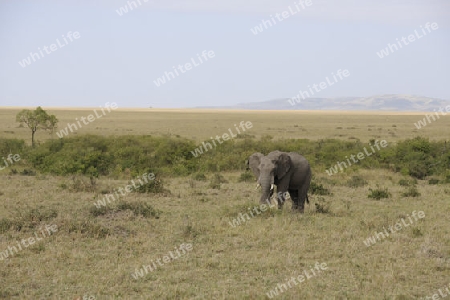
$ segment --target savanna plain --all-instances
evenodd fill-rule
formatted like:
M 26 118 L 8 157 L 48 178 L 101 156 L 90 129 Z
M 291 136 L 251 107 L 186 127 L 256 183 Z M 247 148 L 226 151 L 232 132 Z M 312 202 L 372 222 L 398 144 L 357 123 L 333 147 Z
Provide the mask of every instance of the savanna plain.
M 442 116 L 419 129 L 414 125 L 425 114 L 403 113 L 203 110 L 117 109 L 61 138 L 43 131 L 36 131 L 36 146 L 31 148 L 31 131 L 15 121 L 20 108 L 0 108 L 0 168 L 0 215 L 0 299 L 409 299 L 449 299 L 450 281 L 450 117 Z M 254 152 L 267 153 L 274 150 L 297 151 L 311 162 L 313 178 L 304 214 L 291 212 L 289 199 L 282 209 L 252 210 L 260 206 L 255 177 L 246 169 L 245 160 Z M 91 114 L 93 109 L 43 108 L 59 120 L 57 132 L 81 117 Z M 236 136 L 194 156 L 194 149 L 231 130 Z M 375 149 L 360 162 L 350 164 L 347 159 L 371 147 Z M 241 121 L 251 122 L 251 127 L 236 133 Z M 373 144 L 385 140 L 388 147 L 377 149 Z M 9 154 L 21 156 L 19 160 L 8 159 Z M 337 173 L 326 172 L 335 165 Z M 317 263 L 327 267 L 316 269 Z M 143 183 L 144 174 L 150 179 Z

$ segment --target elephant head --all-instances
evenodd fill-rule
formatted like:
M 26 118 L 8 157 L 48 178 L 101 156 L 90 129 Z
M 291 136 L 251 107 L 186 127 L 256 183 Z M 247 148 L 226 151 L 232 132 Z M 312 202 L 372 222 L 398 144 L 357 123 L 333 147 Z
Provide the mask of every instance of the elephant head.
M 261 186 L 262 190 L 262 194 L 260 200 L 261 203 L 267 203 L 270 199 L 273 193 L 274 187 L 289 171 L 291 167 L 291 160 L 288 154 L 280 151 L 276 151 L 271 153 L 271 155 L 265 156 L 260 153 L 256 153 L 250 156 L 248 163 L 249 168 L 251 169 L 257 179 L 258 186 Z
M 305 201 L 309 201 L 307 195 L 311 179 L 311 172 L 309 163 L 304 157 L 297 153 L 293 152 L 288 153 L 279 151 L 274 151 L 265 156 L 261 153 L 255 153 L 250 156 L 247 162 L 248 166 L 256 177 L 257 183 L 262 189 L 262 194 L 260 200 L 261 203 L 270 203 L 270 199 L 274 191 L 274 186 L 277 186 L 277 193 L 278 207 L 281 208 L 289 192 L 290 197 L 293 201 L 293 209 L 299 209 L 302 213 Z

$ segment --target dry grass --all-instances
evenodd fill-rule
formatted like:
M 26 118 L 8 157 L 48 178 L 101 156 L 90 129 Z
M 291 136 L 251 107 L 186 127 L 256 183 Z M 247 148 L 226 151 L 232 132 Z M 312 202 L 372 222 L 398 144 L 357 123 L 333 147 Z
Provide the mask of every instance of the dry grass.
M 441 261 L 449 258 L 450 251 L 449 204 L 450 186 L 428 185 L 427 181 L 420 181 L 418 186 L 422 196 L 415 198 L 402 198 L 401 193 L 405 189 L 397 184 L 400 176 L 379 171 L 361 171 L 360 175 L 371 183 L 366 187 L 351 189 L 343 186 L 350 176 L 342 175 L 334 177 L 335 184 L 326 183 L 330 178 L 326 175 L 318 175 L 316 179 L 332 191 L 331 196 L 312 196 L 304 215 L 291 214 L 288 202 L 283 211 L 274 211 L 256 216 L 235 229 L 228 222 L 258 203 L 252 184 L 237 183 L 238 173 L 224 174 L 229 183 L 222 185 L 220 190 L 208 189 L 208 182 L 189 183 L 184 178 L 172 179 L 167 186 L 173 194 L 164 196 L 131 194 L 123 200 L 132 203 L 143 201 L 161 212 L 159 219 L 137 216 L 130 211 L 113 211 L 96 217 L 91 213 L 96 193 L 70 192 L 59 187 L 68 178 L 7 176 L 0 183 L 2 209 L 0 217 L 20 221 L 18 213 L 25 215 L 33 208 L 56 211 L 57 216 L 48 220 L 32 223 L 21 231 L 9 230 L 1 237 L 0 250 L 15 245 L 18 240 L 30 237 L 43 224 L 56 224 L 59 229 L 57 233 L 3 261 L 0 295 L 4 298 L 31 299 L 71 299 L 76 296 L 92 295 L 100 299 L 265 299 L 268 291 L 318 262 L 326 262 L 329 268 L 319 277 L 314 278 L 284 292 L 280 299 L 416 299 L 446 285 L 450 274 L 450 263 Z M 171 262 L 137 280 L 131 277 L 136 268 L 162 257 L 183 243 L 192 243 L 193 250 L 181 258 Z M 411 214 L 413 210 L 426 212 L 425 218 L 370 247 L 366 247 L 362 241 Z M 377 183 L 388 188 L 393 195 L 391 199 L 376 201 L 367 198 L 368 189 Z M 124 186 L 125 181 L 102 180 L 98 188 Z M 314 203 L 325 203 L 331 207 L 328 214 L 315 213 Z
M 352 112 L 282 111 L 196 110 L 192 109 L 184 110 L 140 109 L 132 110 L 118 109 L 70 134 L 131 135 L 179 135 L 199 142 L 207 140 L 212 136 L 221 135 L 227 132 L 230 127 L 234 131 L 234 125 L 242 121 L 251 121 L 254 127 L 245 132 L 256 137 L 269 134 L 275 138 L 303 138 L 316 140 L 318 139 L 337 138 L 346 140 L 357 139 L 367 143 L 370 139 L 384 139 L 390 142 L 414 137 L 418 135 L 425 136 L 438 140 L 447 138 L 450 130 L 450 115 L 441 118 L 419 130 L 413 125 L 419 120 L 424 118 L 424 114 L 410 113 L 382 113 Z M 0 113 L 0 137 L 10 138 L 14 137 L 25 139 L 28 143 L 31 138 L 31 132 L 25 128 L 18 128 L 19 124 L 15 122 L 15 116 L 21 109 L 9 109 L 1 108 Z M 92 113 L 92 109 L 77 110 L 73 109 L 48 109 L 49 114 L 55 114 L 59 120 L 59 129 L 65 128 L 68 123 L 75 123 L 76 118 L 86 117 Z M 49 134 L 42 132 L 37 132 L 36 139 L 42 141 L 51 138 Z
M 401 175 L 383 170 L 358 170 L 350 168 L 344 173 L 331 176 L 315 173 L 315 181 L 330 189 L 331 195 L 312 195 L 303 215 L 290 213 L 290 202 L 281 211 L 275 210 L 263 213 L 233 229 L 228 221 L 258 204 L 259 197 L 252 183 L 238 183 L 239 173 L 222 173 L 228 183 L 221 183 L 220 189 L 209 189 L 212 174 L 207 174 L 208 181 L 197 181 L 186 178 L 165 178 L 165 187 L 172 192 L 161 195 L 131 193 L 123 200 L 129 203 L 147 203 L 160 213 L 158 218 L 139 215 L 130 210 L 118 209 L 118 203 L 110 204 L 111 209 L 102 215 L 93 214 L 94 200 L 101 196 L 100 191 L 123 187 L 127 180 L 100 179 L 93 192 L 70 190 L 71 178 L 45 175 L 27 176 L 0 174 L 0 219 L 10 220 L 13 227 L 0 235 L 0 252 L 15 244 L 22 239 L 31 237 L 42 225 L 58 225 L 58 232 L 0 262 L 0 299 L 72 299 L 89 295 L 97 299 L 267 299 L 266 293 L 319 262 L 325 262 L 329 267 L 322 274 L 287 290 L 276 299 L 416 299 L 431 295 L 450 282 L 450 185 L 429 185 L 426 180 L 418 182 L 419 197 L 401 197 L 407 187 L 398 185 Z M 281 133 L 284 124 L 291 124 L 295 137 L 314 139 L 332 137 L 338 132 L 368 140 L 371 133 L 395 138 L 386 131 L 396 129 L 398 140 L 411 136 L 412 127 L 418 116 L 364 115 L 333 115 L 238 112 L 229 113 L 167 112 L 118 112 L 114 117 L 97 120 L 78 133 L 115 134 L 163 134 L 168 132 L 202 140 L 223 132 L 235 121 L 250 120 L 255 125 L 250 133 L 256 135 Z M 162 257 L 183 243 L 191 243 L 194 250 L 135 281 L 131 275 L 136 268 Z M 414 211 L 425 211 L 426 217 L 367 248 L 362 241 L 410 214 Z M 375 188 L 377 184 L 388 189 L 393 197 L 377 201 L 368 198 L 369 188 Z M 426 129 L 440 134 L 429 138 L 441 137 L 449 123 L 448 119 L 437 121 Z M 1 127 L 16 133 L 26 131 L 4 118 L 5 110 L 0 110 Z M 72 110 L 66 112 L 52 111 L 63 123 L 86 113 Z M 369 184 L 353 189 L 346 186 L 351 176 L 360 176 Z M 317 213 L 315 203 L 329 207 L 328 213 Z M 22 225 L 20 232 L 13 228 L 18 224 Z M 45 139 L 41 132 L 37 139 Z M 10 133 L 1 132 L 3 138 Z

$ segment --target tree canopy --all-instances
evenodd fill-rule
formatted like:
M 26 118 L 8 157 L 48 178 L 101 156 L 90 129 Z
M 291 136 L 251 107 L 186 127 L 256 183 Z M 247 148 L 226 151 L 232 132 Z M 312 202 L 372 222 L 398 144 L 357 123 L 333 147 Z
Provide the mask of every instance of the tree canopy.
M 51 134 L 57 126 L 58 120 L 55 115 L 50 115 L 44 110 L 39 106 L 34 110 L 24 109 L 18 113 L 16 117 L 16 121 L 26 125 L 31 130 L 32 136 L 32 146 L 36 145 L 35 144 L 35 135 L 36 131 L 40 130 L 49 131 Z

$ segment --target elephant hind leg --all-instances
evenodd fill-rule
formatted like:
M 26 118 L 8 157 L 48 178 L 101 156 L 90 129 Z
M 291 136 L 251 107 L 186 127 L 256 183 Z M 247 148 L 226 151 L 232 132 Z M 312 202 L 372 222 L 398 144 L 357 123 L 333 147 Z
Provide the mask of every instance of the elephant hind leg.
M 299 206 L 299 190 L 295 190 L 289 189 L 289 193 L 291 198 L 293 202 L 292 206 L 292 210 L 297 210 Z
M 304 208 L 305 202 L 309 203 L 309 201 L 307 193 L 307 189 L 303 188 L 304 189 L 299 190 L 299 209 L 302 214 L 304 212 Z

